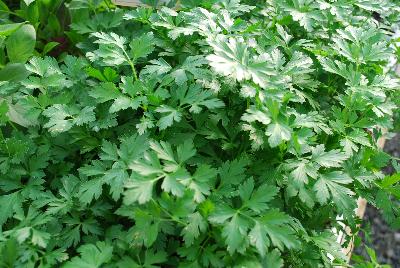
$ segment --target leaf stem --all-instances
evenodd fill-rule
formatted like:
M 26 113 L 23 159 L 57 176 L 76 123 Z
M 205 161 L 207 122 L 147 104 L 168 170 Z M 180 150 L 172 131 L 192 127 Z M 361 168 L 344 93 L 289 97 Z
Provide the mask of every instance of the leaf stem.
M 211 234 L 209 233 L 208 232 L 207 237 L 201 244 L 199 252 L 197 254 L 197 259 L 201 253 L 202 252 L 204 251 L 204 248 L 209 240 L 211 239 L 209 238 L 212 238 Z
M 250 220 L 254 222 L 255 222 L 257 221 L 253 218 L 242 212 L 239 212 L 238 214 L 244 217 L 249 219 Z
M 128 62 L 130 65 L 132 70 L 133 76 L 136 82 L 138 79 L 138 78 L 136 70 L 134 65 L 132 61 L 130 59 Z
M 12 11 L 8 10 L 0 10 L 0 13 L 5 13 L 17 16 L 18 17 L 22 17 L 20 15 Z
M 5 140 L 3 133 L 3 132 L 0 127 L 0 138 L 3 143 L 4 141 L 4 144 L 7 150 L 8 156 L 11 157 L 10 151 L 7 143 Z
M 122 49 L 123 52 L 126 58 L 126 59 L 132 70 L 132 73 L 135 81 L 139 80 L 138 79 L 137 73 L 135 68 L 134 63 L 130 58 L 125 49 Z
M 104 3 L 106 4 L 108 11 L 112 9 L 112 8 L 108 0 L 105 0 Z
M 167 210 L 160 205 L 153 199 L 152 198 L 152 202 L 158 207 L 166 214 L 172 219 L 170 220 L 172 220 L 185 226 L 187 225 L 186 223 L 180 220 L 175 217 Z
M 18 130 L 17 128 L 13 122 L 9 120 L 8 123 L 9 121 L 9 123 L 15 131 L 19 131 Z

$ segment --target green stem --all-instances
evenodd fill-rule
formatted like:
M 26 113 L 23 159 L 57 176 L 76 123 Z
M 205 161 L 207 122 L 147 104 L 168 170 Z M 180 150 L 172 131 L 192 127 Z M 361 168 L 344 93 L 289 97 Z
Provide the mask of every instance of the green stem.
M 254 222 L 255 222 L 257 221 L 253 218 L 241 212 L 239 208 L 238 214 L 244 217 L 249 219 L 250 220 Z M 243 207 L 240 209 L 244 208 L 246 207 Z
M 208 235 L 206 239 L 201 243 L 200 249 L 197 255 L 197 259 L 204 250 L 204 246 L 205 247 L 210 238 L 212 238 L 209 232 Z
M 18 131 L 17 127 L 15 125 L 12 121 L 9 121 L 10 124 L 15 131 Z
M 19 17 L 21 16 L 16 13 L 12 11 L 8 10 L 0 10 L 0 13 L 5 13 L 17 16 L 18 17 Z
M 104 2 L 106 5 L 108 10 L 111 10 L 112 9 L 108 0 L 105 0 Z
M 136 82 L 138 80 L 137 71 L 136 73 L 135 67 L 132 61 L 129 61 L 129 63 L 131 67 L 134 79 Z
M 142 263 L 140 258 L 139 253 L 136 253 L 136 256 L 139 263 L 140 267 L 142 267 Z
M 0 128 L 0 135 L 1 141 L 4 141 L 4 144 L 7 150 L 8 156 L 11 157 L 10 151 L 7 143 L 5 140 L 2 130 Z
M 124 54 L 126 59 L 132 70 L 132 73 L 135 81 L 139 80 L 138 79 L 137 73 L 133 62 L 130 58 L 128 54 L 127 53 L 123 47 L 122 50 Z
M 153 199 L 152 198 L 152 202 L 158 207 L 166 214 L 172 219 L 170 220 L 172 220 L 185 226 L 187 225 L 186 223 L 178 219 L 171 214 L 164 208 L 160 205 Z

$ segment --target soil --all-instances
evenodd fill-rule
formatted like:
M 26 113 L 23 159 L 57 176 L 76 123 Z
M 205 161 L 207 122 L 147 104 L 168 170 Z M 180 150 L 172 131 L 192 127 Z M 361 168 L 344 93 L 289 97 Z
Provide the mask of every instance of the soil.
M 370 229 L 370 236 L 366 238 L 364 233 L 360 231 L 360 236 L 363 242 L 361 246 L 357 248 L 354 253 L 360 255 L 367 256 L 364 244 L 374 249 L 376 252 L 378 259 L 381 264 L 388 264 L 395 268 L 400 268 L 400 230 L 392 230 L 385 222 L 379 211 L 373 207 L 369 205 L 366 210 L 364 218 L 363 228 Z M 400 133 L 392 139 L 386 142 L 385 147 L 386 152 L 398 158 L 400 157 Z M 385 169 L 385 173 L 389 174 L 393 174 L 393 169 L 389 167 Z

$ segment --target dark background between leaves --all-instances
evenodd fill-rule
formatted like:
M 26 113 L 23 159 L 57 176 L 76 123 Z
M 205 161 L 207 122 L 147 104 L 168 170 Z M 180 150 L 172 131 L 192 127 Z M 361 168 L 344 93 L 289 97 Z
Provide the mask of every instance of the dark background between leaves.
M 370 237 L 365 237 L 363 232 L 360 233 L 363 243 L 375 249 L 378 259 L 382 263 L 391 264 L 393 268 L 400 268 L 400 230 L 394 230 L 387 225 L 379 211 L 378 211 L 373 207 L 369 205 L 366 210 L 366 215 L 365 213 L 363 227 L 371 230 Z M 385 149 L 386 152 L 395 157 L 400 157 L 400 134 L 398 134 L 393 138 L 385 143 Z M 355 249 L 355 254 L 360 254 L 364 256 L 367 256 L 365 248 L 361 246 Z M 385 174 L 392 174 L 394 170 L 390 167 L 385 169 Z

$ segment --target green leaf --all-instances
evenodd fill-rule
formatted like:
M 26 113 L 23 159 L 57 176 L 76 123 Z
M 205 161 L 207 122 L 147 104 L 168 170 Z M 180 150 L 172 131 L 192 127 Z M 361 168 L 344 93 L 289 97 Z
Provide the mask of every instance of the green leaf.
M 122 110 L 126 110 L 129 108 L 133 108 L 131 109 L 136 110 L 140 107 L 141 103 L 141 99 L 132 99 L 128 97 L 124 96 L 121 96 L 116 99 L 115 99 L 113 104 L 111 106 L 109 111 L 112 113 L 118 112 Z
M 160 251 L 156 252 L 150 250 L 145 252 L 145 261 L 143 265 L 145 267 L 152 268 L 157 267 L 159 267 L 154 265 L 164 263 L 167 259 L 167 255 L 164 251 Z
M 255 190 L 252 193 L 249 199 L 241 199 L 246 200 L 243 205 L 254 211 L 258 213 L 264 211 L 270 207 L 266 204 L 269 202 L 277 195 L 278 191 L 278 189 L 274 186 L 273 186 L 265 184 L 261 186 L 260 186 Z
M 102 60 L 106 65 L 111 66 L 125 65 L 129 63 L 130 60 L 127 54 L 125 45 L 127 41 L 125 38 L 114 33 L 97 32 L 92 34 L 93 37 L 96 38 L 95 43 L 100 44 L 99 49 L 93 52 L 88 53 L 89 59 L 94 62 L 98 60 Z
M 29 73 L 25 67 L 25 65 L 21 63 L 8 63 L 4 68 L 0 70 L 0 81 L 18 82 L 23 80 L 28 77 Z
M 268 126 L 268 127 L 265 133 L 268 137 L 269 135 L 268 141 L 271 147 L 275 147 L 279 146 L 282 142 L 290 140 L 292 131 L 290 127 L 284 124 L 278 123 L 273 123 Z
M 135 236 L 135 240 L 139 240 L 148 248 L 149 248 L 153 245 L 157 238 L 159 233 L 160 225 L 158 221 L 153 222 L 155 218 L 145 212 L 140 210 L 136 210 L 134 214 L 135 222 L 134 230 Z
M 128 136 L 121 139 L 121 144 L 119 149 L 118 152 L 119 157 L 127 164 L 129 164 L 141 157 L 146 150 L 147 150 L 149 146 L 148 137 L 145 135 L 141 135 L 133 134 L 135 135 Z
M 189 74 L 191 74 L 192 75 L 194 79 L 208 79 L 211 77 L 211 73 L 206 69 L 201 67 L 209 62 L 202 56 L 198 55 L 200 56 L 191 56 L 187 57 L 182 65 L 178 68 L 174 70 L 171 74 L 175 79 L 175 81 L 179 86 L 183 86 L 189 79 Z
M 229 184 L 233 184 L 235 185 L 239 184 L 243 181 L 244 181 L 246 177 L 244 173 L 246 168 L 249 163 L 247 159 L 245 158 L 239 158 L 232 161 L 227 161 L 223 163 L 219 171 L 221 179 L 221 183 L 229 185 Z
M 297 165 L 297 167 L 289 174 L 293 177 L 294 181 L 299 183 L 306 184 L 308 183 L 308 175 L 306 169 L 306 163 L 296 163 Z
M 151 200 L 152 196 L 153 188 L 155 181 L 155 180 L 134 179 L 129 181 L 125 184 L 125 188 L 129 189 L 124 192 L 124 203 L 128 205 L 137 202 L 140 204 L 142 204 L 146 203 Z
M 73 121 L 74 124 L 78 126 L 81 126 L 88 123 L 93 122 L 96 120 L 95 114 L 94 111 L 95 107 L 87 106 L 88 107 L 84 107 L 75 117 Z
M 323 13 L 322 13 L 318 4 L 312 1 L 308 0 L 302 1 L 304 0 L 290 0 L 288 1 L 278 1 L 279 5 L 283 7 L 287 11 L 289 12 L 293 19 L 296 21 L 309 32 L 312 32 L 314 28 L 318 25 L 319 22 L 325 20 Z
M 393 0 L 318 1 L 308 0 L 273 0 L 269 1 L 231 0 L 143 0 L 149 6 L 129 10 L 114 7 L 109 0 L 54 0 L 30 1 L 8 1 L 10 9 L 0 0 L 0 155 L 0 266 L 109 268 L 204 267 L 273 267 L 327 267 L 346 264 L 342 249 L 331 229 L 341 222 L 355 228 L 360 221 L 354 212 L 358 198 L 364 197 L 377 206 L 391 226 L 400 227 L 398 200 L 400 185 L 397 175 L 383 177 L 381 170 L 391 159 L 389 154 L 377 149 L 377 138 L 390 136 L 397 124 L 400 81 L 390 67 L 398 55 L 397 40 L 390 33 L 399 18 L 399 8 Z M 59 41 L 57 58 L 45 56 L 57 43 L 51 40 Z M 372 253 L 372 261 L 355 265 L 378 265 Z M 400 164 L 393 163 L 394 168 L 400 170 Z M 179 2 L 181 9 L 172 9 Z
M 182 229 L 183 238 L 185 242 L 186 246 L 191 246 L 194 242 L 200 235 L 200 233 L 205 232 L 207 227 L 207 224 L 203 217 L 202 217 L 200 213 L 197 212 L 188 216 L 188 220 L 189 224 Z
M 73 258 L 68 262 L 61 267 L 65 268 L 74 268 L 78 267 L 91 268 L 98 268 L 107 263 L 111 260 L 113 251 L 113 247 L 109 245 L 104 242 L 98 242 L 95 244 L 86 244 L 78 248 L 78 251 L 80 254 L 79 258 L 78 256 Z
M 8 218 L 12 217 L 16 210 L 19 205 L 20 207 L 21 197 L 19 192 L 15 192 L 7 195 L 2 195 L 0 198 L 0 203 L 2 204 L 0 207 L 0 226 L 1 226 L 6 222 Z
M 155 47 L 154 46 L 155 41 L 153 33 L 149 32 L 149 33 L 141 35 L 141 36 L 132 40 L 129 45 L 131 49 L 130 54 L 134 61 L 135 61 L 140 58 L 146 57 L 153 52 Z
M 32 3 L 36 1 L 37 0 L 23 0 L 28 7 L 31 3 Z
M 260 109 L 257 109 L 257 108 L 253 106 L 248 109 L 247 109 L 245 114 L 241 117 L 241 120 L 251 123 L 255 122 L 259 122 L 265 125 L 269 125 L 271 123 L 271 119 L 270 114 L 268 110 L 264 108 Z
M 189 176 L 188 175 L 186 171 L 182 169 L 179 169 L 179 170 L 173 173 L 166 175 L 161 186 L 161 187 L 165 192 L 169 192 L 178 197 L 182 197 L 184 194 L 185 188 L 183 184 L 179 181 L 185 179 Z
M 20 28 L 23 24 L 21 23 L 11 23 L 9 24 L 4 24 L 0 25 L 0 36 L 8 36 L 12 34 Z
M 177 154 L 179 162 L 179 163 L 183 163 L 185 162 L 196 154 L 196 150 L 194 147 L 193 141 L 189 140 L 186 140 L 185 142 L 177 147 Z
M 205 200 L 206 196 L 210 195 L 211 191 L 210 191 L 214 186 L 218 174 L 217 170 L 207 165 L 200 165 L 196 170 L 196 172 L 190 177 L 182 181 L 182 185 L 183 184 L 194 192 L 193 198 L 195 202 L 201 203 Z
M 36 32 L 34 26 L 25 24 L 23 25 L 10 35 L 6 41 L 7 54 L 11 62 L 15 63 L 19 62 L 24 63 L 32 56 L 35 48 L 36 42 Z
M 227 220 L 231 218 L 236 214 L 236 210 L 235 210 L 228 206 L 224 204 L 220 204 L 222 205 L 217 206 L 215 211 L 211 214 L 209 218 L 210 222 L 219 224 L 223 223 Z
M 49 233 L 41 231 L 36 229 L 32 229 L 32 244 L 44 248 L 46 248 L 51 236 Z
M 49 122 L 44 125 L 44 127 L 49 128 L 50 133 L 56 134 L 68 131 L 75 125 L 79 126 L 95 121 L 94 107 L 85 107 L 80 112 L 77 108 L 61 104 L 56 104 L 46 109 L 43 113 L 43 115 L 49 118 Z
M 165 160 L 171 162 L 176 162 L 173 150 L 170 144 L 166 142 L 163 141 L 159 142 L 153 141 L 151 142 L 150 143 L 150 148 L 156 152 L 159 159 Z
M 383 211 L 382 212 L 384 218 L 389 224 L 393 224 L 393 223 L 396 218 L 396 214 L 398 214 L 398 212 L 396 206 L 391 199 L 389 194 L 383 190 L 379 190 L 376 195 L 376 206 Z
M 57 42 L 50 42 L 46 44 L 43 49 L 42 55 L 46 55 L 50 52 L 55 48 L 61 44 Z
M 106 140 L 104 140 L 101 147 L 102 152 L 100 155 L 100 159 L 104 161 L 114 161 L 114 162 L 118 161 L 119 157 L 118 153 L 118 149 L 116 145 Z
M 9 109 L 8 105 L 6 101 L 2 101 L 0 105 L 0 124 L 3 125 L 9 121 L 9 118 L 7 114 L 9 110 Z
M 109 82 L 107 83 L 103 83 L 98 86 L 90 91 L 89 90 L 89 95 L 94 98 L 100 103 L 103 103 L 112 100 L 116 99 L 121 96 L 121 94 L 113 83 Z
M 252 193 L 254 189 L 254 180 L 251 178 L 240 185 L 238 189 L 240 198 L 245 202 L 249 200 Z
M 248 222 L 239 215 L 234 214 L 230 221 L 223 226 L 222 231 L 222 235 L 225 240 L 227 247 L 228 252 L 232 255 L 236 252 L 244 252 L 246 248 L 248 243 L 247 238 Z
M 248 50 L 248 46 L 243 42 L 238 41 L 234 38 L 230 38 L 227 40 L 221 36 L 221 37 L 210 43 L 214 50 L 214 54 L 207 56 L 209 63 L 217 73 L 219 73 L 225 76 L 229 76 L 236 80 L 240 81 L 247 80 L 251 78 L 251 73 L 249 69 L 250 59 L 250 55 Z
M 321 175 L 317 182 L 315 183 L 314 188 L 316 195 L 317 199 L 321 204 L 325 204 L 331 196 L 337 205 L 343 205 L 343 209 L 347 207 L 351 207 L 350 200 L 349 196 L 353 195 L 353 192 L 349 189 L 343 186 L 352 182 L 353 180 L 348 176 L 341 172 L 335 171 L 325 174 Z
M 338 150 L 332 150 L 328 152 L 325 152 L 325 145 L 321 144 L 312 149 L 312 158 L 315 162 L 324 167 L 340 167 L 344 160 L 345 160 L 349 157 L 347 155 L 343 153 Z
M 251 245 L 253 245 L 258 250 L 259 254 L 263 257 L 266 255 L 270 242 L 267 236 L 267 232 L 260 222 L 257 221 L 254 226 L 249 233 L 249 237 Z
M 197 114 L 201 112 L 203 107 L 205 107 L 211 110 L 224 107 L 225 105 L 222 101 L 217 98 L 213 98 L 213 92 L 210 90 L 206 91 L 201 89 L 200 85 L 194 85 L 190 86 L 185 96 L 181 101 L 181 106 L 185 105 L 186 104 L 190 105 L 190 107 L 189 111 L 193 113 Z
M 180 122 L 182 118 L 182 113 L 178 110 L 166 105 L 162 105 L 156 109 L 156 112 L 164 114 L 159 120 L 157 124 L 159 126 L 160 130 L 163 130 L 173 125 L 173 122 Z
M 388 188 L 395 185 L 396 184 L 400 181 L 400 173 L 398 173 L 390 176 L 386 176 L 379 184 L 384 188 Z
M 92 34 L 93 37 L 97 38 L 95 42 L 95 43 L 99 44 L 108 45 L 112 45 L 117 47 L 123 50 L 126 42 L 126 39 L 114 33 L 107 33 L 101 32 L 97 32 Z
M 390 56 L 391 53 L 389 48 L 386 43 L 381 36 L 374 27 L 369 27 L 368 29 L 360 27 L 355 27 L 350 25 L 343 29 L 337 29 L 337 35 L 332 38 L 333 42 L 332 47 L 335 51 L 352 62 L 357 64 L 362 63 L 380 61 L 387 60 Z
M 104 182 L 102 178 L 96 178 L 83 183 L 80 188 L 79 195 L 79 200 L 84 204 L 88 204 L 94 199 L 98 199 L 100 196 L 102 192 L 102 188 L 104 184 Z
M 26 127 L 37 125 L 36 119 L 38 119 L 34 116 L 39 116 L 35 110 L 35 114 L 31 115 L 32 114 L 26 114 L 25 108 L 22 103 L 20 104 L 16 104 L 14 105 L 10 103 L 8 103 L 8 111 L 7 115 L 10 120 L 11 121 L 21 126 Z M 33 118 L 30 118 L 29 115 L 33 116 Z
M 333 234 L 330 232 L 324 232 L 322 233 L 313 233 L 313 236 L 311 236 L 312 241 L 321 249 L 335 257 L 337 259 L 341 261 L 343 261 L 347 259 L 347 258 L 343 252 L 343 248 L 341 246 L 337 241 L 337 237 Z
M 19 247 L 17 241 L 12 238 L 7 240 L 4 244 L 3 248 L 0 248 L 0 255 L 2 260 L 1 264 L 5 266 L 6 267 L 13 267 L 16 263 L 18 256 L 19 251 Z
M 281 256 L 281 255 L 277 249 L 275 249 L 268 253 L 267 253 L 263 261 L 264 267 L 275 268 L 281 268 L 284 266 L 284 262 Z
M 145 67 L 142 72 L 144 74 L 158 75 L 159 76 L 167 73 L 172 69 L 171 65 L 162 58 L 161 58 L 157 60 L 152 60 L 150 61 L 151 65 L 150 64 Z
M 264 230 L 263 235 L 265 232 L 268 236 L 272 244 L 279 248 L 281 251 L 285 247 L 290 248 L 288 249 L 299 247 L 299 242 L 292 227 L 289 225 L 292 221 L 291 217 L 284 213 L 277 210 L 270 210 L 262 215 L 259 228 L 263 228 Z
M 50 107 L 46 109 L 42 114 L 50 119 L 48 123 L 43 126 L 49 128 L 50 131 L 54 133 L 59 133 L 64 132 L 71 129 L 72 128 L 74 124 L 72 121 L 73 115 L 74 113 L 70 110 L 68 106 L 60 104 L 56 104 L 56 105 Z
M 123 192 L 124 184 L 128 181 L 129 177 L 129 176 L 125 169 L 118 166 L 120 165 L 116 164 L 114 164 L 112 169 L 107 171 L 104 175 L 103 179 L 105 183 L 106 183 L 110 186 L 110 190 L 111 196 L 115 201 L 119 200 L 120 197 Z
M 148 177 L 160 175 L 165 175 L 163 172 L 163 168 L 160 163 L 159 159 L 156 154 L 157 153 L 151 152 L 145 152 L 144 155 L 143 159 L 141 159 L 137 160 L 132 163 L 129 164 L 129 168 L 134 172 L 134 176 L 136 173 L 142 176 Z M 176 163 L 173 170 L 176 170 Z

